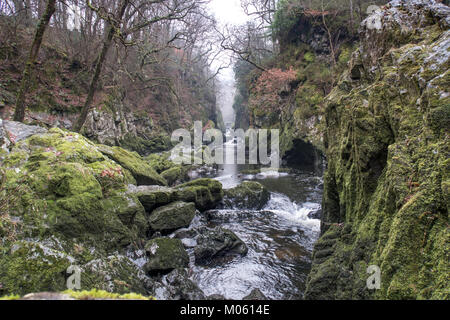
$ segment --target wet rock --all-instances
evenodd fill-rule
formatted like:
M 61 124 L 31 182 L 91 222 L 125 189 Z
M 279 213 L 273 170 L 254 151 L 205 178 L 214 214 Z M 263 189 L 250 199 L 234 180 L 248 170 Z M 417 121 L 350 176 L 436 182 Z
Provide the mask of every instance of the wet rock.
M 128 187 L 127 194 L 132 194 L 136 196 L 144 207 L 147 212 L 152 212 L 156 208 L 161 206 L 166 205 L 176 200 L 176 194 L 175 190 L 167 187 L 159 186 L 139 186 L 129 185 Z
M 269 201 L 270 195 L 267 189 L 261 184 L 257 182 L 251 181 L 244 181 L 238 186 L 234 188 L 225 191 L 225 197 L 224 202 L 225 206 L 232 208 L 249 209 L 261 210 L 267 203 Z
M 203 265 L 208 265 L 217 263 L 224 258 L 238 256 L 242 256 L 247 255 L 248 249 L 244 242 L 231 231 L 220 227 L 212 229 L 205 227 L 196 229 L 199 235 L 194 239 L 197 241 L 197 245 L 194 250 L 195 260 L 196 264 Z
M 222 186 L 220 182 L 216 180 L 205 178 L 199 179 L 180 185 L 176 187 L 177 191 L 177 199 L 182 201 L 189 202 L 194 202 L 197 208 L 201 211 L 212 209 L 221 201 L 223 197 L 223 193 Z
M 188 267 L 189 263 L 189 257 L 182 243 L 179 239 L 161 238 L 149 240 L 145 246 L 145 250 L 149 260 L 145 265 L 144 268 L 147 273 L 151 275 L 162 273 L 162 274 L 167 273 L 175 269 Z
M 128 258 L 124 256 L 116 254 L 103 258 L 95 259 L 86 264 L 82 268 L 81 287 L 84 288 L 103 290 L 108 292 L 121 293 L 119 294 L 130 293 L 147 294 L 147 288 L 151 288 L 154 284 L 152 279 L 150 278 Z
M 258 289 L 253 289 L 249 295 L 245 296 L 242 300 L 268 300 L 266 296 Z
M 163 233 L 167 233 L 181 228 L 188 227 L 195 215 L 196 210 L 194 203 L 187 203 L 178 201 L 162 207 L 155 209 L 151 214 L 149 218 L 149 224 L 152 231 L 158 231 Z
M 209 210 L 201 214 L 208 221 L 216 223 L 224 223 L 237 222 L 252 219 L 258 219 L 264 217 L 269 217 L 274 215 L 274 213 L 270 211 L 262 211 L 239 209 L 241 210 L 225 209 L 215 209 L 213 210 Z
M 152 290 L 153 294 L 157 300 L 206 300 L 206 297 L 202 290 L 193 282 L 189 279 L 188 274 L 185 270 L 181 269 L 177 269 L 172 271 L 161 279 L 161 281 L 156 284 Z

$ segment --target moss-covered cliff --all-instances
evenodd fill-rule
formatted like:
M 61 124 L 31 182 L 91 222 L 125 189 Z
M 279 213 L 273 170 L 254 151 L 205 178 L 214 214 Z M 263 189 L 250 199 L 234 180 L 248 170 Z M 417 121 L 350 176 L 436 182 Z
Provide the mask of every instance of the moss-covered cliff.
M 324 190 L 322 228 L 323 235 L 315 246 L 313 266 L 308 280 L 306 299 L 347 299 L 373 298 L 382 299 L 450 299 L 449 228 L 450 165 L 449 158 L 450 99 L 449 59 L 450 55 L 450 8 L 437 2 L 420 0 L 408 1 L 397 0 L 390 3 L 380 12 L 363 22 L 360 32 L 361 45 L 353 54 L 347 70 L 326 100 L 324 143 L 329 167 L 324 178 Z M 369 290 L 366 286 L 368 265 L 380 266 L 381 274 L 381 289 Z

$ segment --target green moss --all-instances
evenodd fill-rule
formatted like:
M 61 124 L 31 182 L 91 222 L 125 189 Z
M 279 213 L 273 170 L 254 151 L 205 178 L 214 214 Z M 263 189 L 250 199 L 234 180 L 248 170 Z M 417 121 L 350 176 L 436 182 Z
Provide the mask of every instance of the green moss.
M 66 290 L 63 293 L 68 295 L 78 300 L 156 300 L 152 297 L 148 297 L 138 294 L 134 293 L 120 294 L 107 292 L 102 290 L 93 289 L 88 291 L 87 290 L 81 291 Z
M 169 136 L 165 134 L 156 134 L 146 138 L 145 139 L 135 135 L 129 133 L 119 142 L 122 147 L 138 153 L 142 156 L 146 156 L 150 154 L 169 150 L 172 146 L 172 144 Z
M 315 61 L 315 57 L 314 53 L 308 52 L 307 51 L 304 55 L 304 60 L 309 63 L 311 63 Z
M 19 300 L 20 298 L 20 296 L 18 295 L 8 295 L 6 296 L 0 297 L 0 300 Z
M 420 34 L 426 36 L 415 39 L 409 38 L 400 41 L 415 41 L 392 49 L 381 58 L 383 63 L 376 77 L 369 79 L 363 74 L 344 85 L 348 73 L 344 74 L 340 82 L 326 100 L 326 138 L 328 168 L 324 181 L 323 218 L 323 235 L 316 245 L 312 270 L 307 287 L 306 296 L 312 298 L 348 299 L 361 298 L 396 299 L 448 299 L 450 291 L 448 277 L 450 269 L 449 261 L 450 235 L 448 228 L 448 149 L 447 101 L 443 93 L 448 86 L 448 72 L 445 67 L 427 65 L 426 61 L 430 56 L 439 36 L 426 37 L 427 33 L 434 33 L 435 26 L 421 28 Z M 371 264 L 381 268 L 381 290 L 369 291 L 364 283 L 367 276 L 364 269 Z M 356 61 L 359 55 L 353 55 L 350 67 L 367 62 Z M 418 83 L 423 79 L 434 82 Z M 341 226 L 342 230 L 336 230 L 335 224 Z M 360 66 L 367 69 L 371 66 Z
M 24 241 L 14 242 L 7 251 L 3 252 L 0 261 L 0 282 L 3 286 L 0 290 L 0 294 L 17 294 L 21 295 L 32 292 L 51 291 L 62 291 L 65 287 L 65 273 L 70 264 L 70 260 L 65 253 L 52 250 L 46 250 L 39 244 Z
M 224 194 L 221 183 L 216 180 L 205 178 L 191 181 L 183 184 L 176 187 L 177 191 L 177 199 L 182 201 L 189 202 L 194 202 L 197 208 L 202 211 L 214 208 L 223 198 Z
M 186 180 L 186 176 L 185 171 L 181 166 L 177 166 L 169 169 L 162 172 L 161 175 L 168 183 L 170 185 L 174 185 L 177 181 L 181 181 Z
M 126 150 L 119 147 L 110 147 L 102 145 L 99 145 L 98 148 L 101 152 L 111 159 L 118 163 L 124 168 L 128 170 L 133 176 L 135 178 L 138 185 L 167 185 L 167 182 L 147 163 L 137 154 Z

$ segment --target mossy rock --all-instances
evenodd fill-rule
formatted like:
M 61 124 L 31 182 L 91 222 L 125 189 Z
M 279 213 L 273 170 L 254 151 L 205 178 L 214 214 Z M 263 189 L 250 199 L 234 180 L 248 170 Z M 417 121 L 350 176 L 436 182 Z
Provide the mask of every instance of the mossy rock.
M 266 188 L 258 182 L 252 181 L 243 181 L 240 185 L 236 187 L 231 189 L 225 190 L 225 197 L 224 201 L 225 205 L 232 208 L 251 209 L 260 210 L 266 205 L 270 198 L 270 194 Z
M 124 168 L 130 171 L 134 178 L 135 178 L 138 185 L 160 185 L 167 186 L 167 181 L 163 178 L 147 163 L 137 154 L 126 150 L 119 147 L 110 147 L 103 145 L 99 145 L 97 149 L 109 158 L 118 163 Z
M 147 273 L 151 275 L 162 273 L 167 273 L 175 269 L 188 267 L 189 263 L 189 257 L 180 239 L 162 238 L 156 238 L 147 242 L 145 248 L 149 261 L 145 264 L 144 268 Z
M 66 269 L 70 266 L 73 259 L 64 252 L 52 249 L 38 243 L 23 241 L 18 241 L 7 248 L 3 247 L 0 258 L 0 295 L 11 294 L 23 295 L 31 292 L 50 291 L 61 291 L 66 289 Z
M 137 197 L 148 213 L 152 212 L 156 208 L 169 204 L 177 199 L 176 190 L 167 187 L 159 186 L 137 186 L 130 185 L 127 190 L 127 194 L 131 194 Z
M 152 280 L 128 258 L 122 255 L 116 255 L 118 254 L 102 258 L 94 259 L 83 266 L 80 279 L 81 281 L 81 289 L 86 290 L 102 290 L 111 293 L 119 294 L 136 293 L 144 295 L 148 294 L 148 290 L 146 289 L 152 287 Z
M 120 146 L 129 150 L 137 152 L 140 156 L 146 156 L 150 154 L 168 150 L 172 147 L 172 143 L 170 137 L 164 134 L 156 134 L 152 136 L 144 138 L 133 134 L 128 132 L 120 142 Z
M 194 203 L 187 203 L 178 201 L 162 207 L 155 209 L 150 215 L 149 219 L 149 224 L 152 231 L 159 232 L 166 234 L 180 228 L 188 227 L 195 215 L 196 210 Z
M 168 185 L 172 186 L 178 183 L 182 183 L 188 179 L 186 172 L 181 166 L 177 166 L 166 170 L 161 173 L 161 175 L 168 183 Z
M 181 201 L 190 202 L 194 202 L 197 208 L 202 211 L 213 209 L 223 198 L 224 193 L 220 182 L 216 180 L 205 178 L 191 181 L 183 184 L 176 187 L 177 191 L 177 199 Z
M 176 164 L 169 159 L 170 155 L 170 153 L 154 153 L 156 154 L 151 154 L 145 157 L 144 159 L 156 172 L 160 174 L 165 171 L 173 167 L 177 166 L 177 164 Z

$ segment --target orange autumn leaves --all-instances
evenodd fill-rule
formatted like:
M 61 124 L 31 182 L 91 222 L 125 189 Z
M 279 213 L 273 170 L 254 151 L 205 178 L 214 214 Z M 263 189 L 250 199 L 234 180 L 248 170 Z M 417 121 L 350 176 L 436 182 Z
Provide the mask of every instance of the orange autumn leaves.
M 290 91 L 290 84 L 297 79 L 297 72 L 292 67 L 287 70 L 283 70 L 276 68 L 270 69 L 262 73 L 257 80 L 252 89 L 252 95 L 250 98 L 250 105 L 256 108 L 268 111 L 276 111 L 281 109 L 282 104 L 279 103 L 281 99 L 280 94 L 284 91 Z

